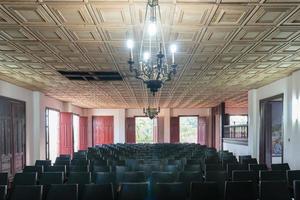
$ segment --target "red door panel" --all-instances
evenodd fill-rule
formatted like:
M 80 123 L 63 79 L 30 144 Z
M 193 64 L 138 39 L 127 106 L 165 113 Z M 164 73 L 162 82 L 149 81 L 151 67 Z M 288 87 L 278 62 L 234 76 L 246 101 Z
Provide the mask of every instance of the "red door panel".
M 179 141 L 179 117 L 171 117 L 170 122 L 170 142 L 173 143 L 178 143 Z
M 125 129 L 126 131 L 126 143 L 136 143 L 135 130 L 135 118 L 133 117 L 129 117 L 127 118 L 126 119 L 125 123 L 126 129 Z
M 65 154 L 72 155 L 73 153 L 73 132 L 72 113 L 65 112 L 61 112 L 60 115 L 60 154 Z
M 80 117 L 79 120 L 79 138 L 80 136 L 79 143 L 79 150 L 87 150 L 88 146 L 88 137 L 87 132 L 88 122 L 88 118 L 86 117 Z
M 208 127 L 207 124 L 207 117 L 199 117 L 198 120 L 198 143 L 202 145 L 206 145 L 206 141 L 207 127 Z
M 94 116 L 93 119 L 93 145 L 104 144 L 113 144 L 114 140 L 114 120 L 113 116 Z

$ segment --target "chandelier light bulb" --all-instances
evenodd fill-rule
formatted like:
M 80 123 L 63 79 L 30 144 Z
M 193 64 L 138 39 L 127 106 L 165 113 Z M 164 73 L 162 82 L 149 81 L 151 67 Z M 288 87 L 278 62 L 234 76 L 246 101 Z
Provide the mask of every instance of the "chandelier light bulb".
M 148 32 L 150 36 L 154 36 L 156 34 L 157 30 L 156 24 L 153 22 L 151 22 L 148 27 Z
M 143 60 L 146 61 L 148 61 L 150 57 L 150 56 L 149 52 L 144 52 L 143 56 Z
M 174 44 L 173 43 L 170 47 L 171 53 L 175 53 L 177 50 L 177 46 Z
M 134 44 L 133 40 L 129 39 L 128 41 L 127 39 L 127 47 L 130 49 L 132 49 L 134 45 Z

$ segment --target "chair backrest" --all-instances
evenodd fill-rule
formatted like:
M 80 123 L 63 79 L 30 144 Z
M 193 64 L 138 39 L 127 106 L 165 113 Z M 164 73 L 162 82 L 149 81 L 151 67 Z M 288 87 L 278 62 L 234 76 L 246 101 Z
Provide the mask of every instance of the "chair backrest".
M 130 182 L 128 183 L 133 182 L 144 182 L 146 181 L 146 177 L 143 171 L 137 171 L 133 172 L 125 172 L 123 177 L 121 181 L 124 182 Z
M 207 157 L 205 160 L 205 164 L 218 164 L 219 163 L 219 159 L 218 156 L 210 156 L 212 157 Z
M 251 158 L 249 159 L 244 159 L 242 164 L 247 164 L 245 165 L 254 164 L 258 164 L 258 162 L 256 158 Z
M 204 183 L 198 182 L 192 182 L 191 187 L 190 196 L 190 200 L 202 200 L 200 199 L 207 200 L 218 200 L 219 196 L 218 193 L 219 193 L 217 184 L 214 182 L 208 182 Z
M 111 170 L 112 169 L 108 166 L 104 165 L 93 165 L 93 172 L 110 172 Z
M 147 178 L 151 176 L 152 170 L 152 166 L 149 164 L 142 164 L 138 166 L 138 170 L 143 171 L 144 171 L 144 173 Z
M 247 170 L 248 168 L 248 166 L 247 165 L 235 164 L 227 164 L 227 173 L 229 178 L 232 178 L 232 172 L 235 170 Z
M 205 172 L 210 171 L 223 171 L 224 169 L 222 165 L 220 164 L 205 164 L 204 169 L 205 167 Z
M 189 165 L 200 165 L 201 164 L 201 160 L 199 159 L 188 159 L 186 164 Z
M 78 185 L 90 184 L 91 182 L 91 173 L 87 172 L 71 172 L 69 175 L 67 182 L 67 184 L 80 184 Z
M 148 192 L 149 184 L 146 182 L 141 182 L 139 183 L 122 183 L 121 186 L 119 194 L 119 200 L 146 200 L 149 195 L 149 190 Z
M 287 179 L 289 186 L 293 186 L 293 182 L 296 180 L 300 180 L 300 170 L 289 170 L 285 173 L 287 173 Z
M 69 166 L 71 161 L 69 160 L 57 160 L 57 158 L 54 164 L 54 166 L 57 165 L 64 165 L 68 167 Z
M 51 166 L 51 160 L 36 160 L 35 165 L 36 166 L 44 166 L 45 169 L 45 166 Z
M 29 173 L 19 173 L 15 174 L 13 182 L 14 186 L 19 185 L 36 185 L 37 183 L 37 177 L 38 177 L 36 172 L 30 172 L 32 173 L 27 172 Z
M 249 170 L 252 171 L 263 171 L 268 170 L 268 168 L 266 164 L 249 164 Z
M 7 198 L 7 185 L 0 185 L 0 200 L 6 200 Z
M 45 172 L 40 175 L 39 182 L 40 185 L 44 185 L 59 184 L 63 184 L 64 180 L 64 173 L 62 172 Z
M 293 184 L 294 198 L 294 200 L 300 200 L 300 180 L 295 180 Z
M 232 181 L 251 181 L 255 183 L 258 183 L 259 179 L 259 172 L 255 171 L 250 171 L 242 170 L 244 171 L 237 170 L 235 171 L 233 171 L 232 176 Z
M 244 156 L 239 156 L 239 163 L 242 164 L 246 164 L 242 162 L 245 160 L 250 159 L 253 157 L 250 155 L 242 155 Z M 249 163 L 248 162 L 248 164 L 249 164 Z
M 89 165 L 89 160 L 83 159 L 74 159 L 71 161 L 71 165 L 80 165 L 85 166 Z
M 96 184 L 88 184 L 86 185 L 85 185 L 81 196 L 81 200 L 97 200 L 101 199 L 108 200 L 114 200 L 114 195 L 113 188 L 112 184 L 94 185 Z
M 188 164 L 184 166 L 184 171 L 202 171 L 201 165 L 199 164 Z
M 157 183 L 156 186 L 156 194 L 157 200 L 168 200 L 166 199 L 175 200 L 185 200 L 187 196 L 185 188 L 183 183 Z
M 75 184 L 71 185 L 66 185 L 58 184 L 60 185 L 53 184 L 55 185 L 51 185 L 47 195 L 46 200 L 78 200 L 78 185 Z
M 179 181 L 184 183 L 188 183 L 190 185 L 191 182 L 203 182 L 204 180 L 201 172 L 191 171 L 184 171 L 179 174 Z
M 110 172 L 97 172 L 93 174 L 94 178 L 93 177 L 95 184 L 115 184 L 116 182 L 115 174 Z
M 8 177 L 8 173 L 0 173 L 0 185 L 8 185 L 9 181 Z
M 285 181 L 287 180 L 286 173 L 285 171 L 260 171 L 260 180 L 263 181 Z
M 89 172 L 89 165 L 70 165 L 69 167 L 69 171 L 72 172 Z
M 162 171 L 169 172 L 177 172 L 178 170 L 178 166 L 174 164 L 167 164 L 169 165 L 164 165 L 162 169 L 164 170 Z
M 54 166 L 45 166 L 45 168 L 44 172 L 60 172 L 64 173 L 65 176 L 67 172 L 67 169 L 65 165 L 56 165 Z
M 177 181 L 177 177 L 176 174 L 175 174 L 171 172 L 152 172 L 152 183 L 154 184 L 159 182 L 160 183 L 168 183 L 175 182 Z
M 219 195 L 221 195 L 218 197 L 223 199 L 224 197 L 225 181 L 229 180 L 228 179 L 227 172 L 225 171 L 209 171 L 207 172 L 206 173 L 205 180 L 208 182 L 216 182 L 218 186 Z
M 40 174 L 44 172 L 44 167 L 43 165 L 40 165 L 36 166 L 25 166 L 23 170 L 23 174 L 24 173 L 30 172 L 28 173 L 34 172 L 38 172 L 36 173 Z
M 289 164 L 287 163 L 281 163 L 279 164 L 271 164 L 271 167 L 272 171 L 279 171 L 277 170 L 281 171 L 285 171 L 290 170 Z
M 290 200 L 290 196 L 288 186 L 286 181 L 261 181 L 259 187 L 260 191 L 259 192 L 260 200 Z
M 227 181 L 225 185 L 225 200 L 256 200 L 256 195 L 257 197 L 256 190 L 256 184 L 255 184 L 251 181 L 239 181 L 231 182 Z
M 28 200 L 26 199 L 31 200 L 42 200 L 42 195 L 43 187 L 39 185 L 19 185 L 15 187 L 14 187 L 12 192 L 11 195 L 10 200 Z

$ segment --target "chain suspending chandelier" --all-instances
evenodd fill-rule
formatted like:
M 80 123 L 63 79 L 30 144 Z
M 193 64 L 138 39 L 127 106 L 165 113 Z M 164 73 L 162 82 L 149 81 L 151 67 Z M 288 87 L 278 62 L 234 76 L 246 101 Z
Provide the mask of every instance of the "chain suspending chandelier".
M 151 118 L 149 119 L 153 119 L 158 116 L 159 112 L 160 112 L 160 108 L 159 107 L 157 108 L 153 108 L 149 106 L 148 108 L 143 108 L 143 114 L 144 112 L 145 116 Z
M 172 75 L 176 73 L 177 64 L 175 64 L 175 57 L 176 47 L 174 44 L 170 46 L 170 56 L 171 64 L 168 63 L 167 53 L 162 26 L 161 17 L 160 7 L 157 0 L 148 0 L 146 8 L 143 31 L 142 36 L 142 40 L 140 44 L 139 54 L 135 60 L 133 53 L 134 43 L 132 39 L 127 40 L 127 46 L 130 50 L 128 63 L 131 72 L 134 72 L 137 79 L 141 79 L 147 86 L 150 90 L 153 95 L 159 90 L 166 81 L 170 80 Z M 134 64 L 136 60 L 138 64 Z

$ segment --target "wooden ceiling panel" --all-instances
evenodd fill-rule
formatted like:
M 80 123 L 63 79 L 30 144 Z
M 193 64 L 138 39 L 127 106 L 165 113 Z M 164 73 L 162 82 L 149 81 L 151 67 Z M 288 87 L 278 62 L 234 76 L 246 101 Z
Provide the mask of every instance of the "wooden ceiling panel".
M 34 90 L 39 90 L 48 95 L 63 101 L 69 101 L 76 105 L 88 108 L 135 108 L 147 106 L 149 92 L 146 87 L 129 72 L 127 61 L 128 57 L 128 51 L 126 47 L 126 39 L 134 38 L 136 47 L 140 44 L 146 0 L 117 0 L 113 1 L 95 0 L 40 0 L 2 0 L 0 4 L 0 79 Z M 177 73 L 170 82 L 166 83 L 157 96 L 160 107 L 183 107 L 196 108 L 213 106 L 223 101 L 234 107 L 247 106 L 247 91 L 267 84 L 286 76 L 292 72 L 300 69 L 300 36 L 299 32 L 300 24 L 300 2 L 296 0 L 173 0 L 160 0 L 163 27 L 167 47 L 174 43 L 179 47 L 175 58 L 178 64 Z M 96 70 L 117 71 L 123 76 L 123 81 L 109 82 L 97 82 L 71 81 L 60 75 L 56 70 L 77 70 L 92 71 Z M 139 50 L 135 47 L 134 51 L 135 61 Z

